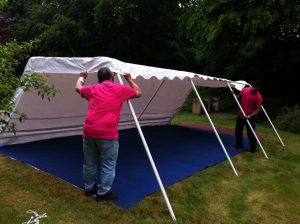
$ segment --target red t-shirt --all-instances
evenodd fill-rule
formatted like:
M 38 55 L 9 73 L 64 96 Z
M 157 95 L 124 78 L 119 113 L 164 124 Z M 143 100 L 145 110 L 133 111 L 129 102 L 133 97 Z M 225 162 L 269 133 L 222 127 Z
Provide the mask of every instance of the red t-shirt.
M 88 111 L 85 122 L 83 132 L 83 137 L 86 138 L 114 139 L 118 139 L 118 126 L 120 114 L 122 107 L 123 102 L 128 99 L 133 98 L 137 96 L 136 90 L 128 86 L 119 84 L 112 83 L 111 81 L 106 80 L 100 84 L 86 86 L 82 87 L 80 91 L 82 96 L 88 100 Z
M 253 93 L 251 91 L 251 87 L 247 87 L 243 89 L 241 93 L 242 100 L 241 102 L 241 106 L 244 111 L 246 115 L 249 115 L 255 111 L 262 102 L 262 98 L 259 92 Z M 242 117 L 244 117 L 241 111 L 239 114 Z

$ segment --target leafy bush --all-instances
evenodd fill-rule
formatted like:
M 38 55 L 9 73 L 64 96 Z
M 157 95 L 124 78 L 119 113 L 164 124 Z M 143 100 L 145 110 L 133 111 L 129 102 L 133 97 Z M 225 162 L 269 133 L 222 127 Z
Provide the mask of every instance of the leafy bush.
M 299 105 L 297 105 L 291 108 L 287 107 L 283 108 L 281 112 L 277 115 L 275 120 L 274 121 L 278 128 L 283 130 L 295 133 L 300 133 L 300 109 Z
M 53 86 L 48 86 L 45 80 L 46 76 L 40 73 L 28 74 L 21 75 L 16 72 L 18 66 L 29 58 L 29 54 L 37 45 L 38 41 L 33 41 L 18 43 L 15 41 L 4 44 L 0 44 L 0 132 L 7 128 L 15 133 L 16 131 L 16 125 L 14 122 L 7 127 L 8 121 L 10 116 L 14 113 L 19 116 L 19 121 L 22 122 L 26 117 L 26 115 L 19 111 L 15 111 L 15 103 L 13 98 L 16 89 L 20 87 L 26 92 L 32 89 L 37 90 L 38 94 L 42 98 L 46 97 L 48 100 L 56 95 L 59 91 Z

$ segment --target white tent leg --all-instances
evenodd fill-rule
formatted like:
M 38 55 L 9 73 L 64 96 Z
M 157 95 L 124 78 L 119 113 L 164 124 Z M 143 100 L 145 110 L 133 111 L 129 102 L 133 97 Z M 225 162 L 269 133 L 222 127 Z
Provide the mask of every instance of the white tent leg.
M 283 147 L 284 145 L 285 147 L 284 143 L 281 138 L 272 122 L 263 106 L 262 105 L 262 109 L 266 116 L 269 122 L 276 134 L 280 141 Z
M 148 102 L 145 106 L 142 111 L 139 115 L 138 118 L 139 121 L 145 111 L 148 107 L 158 92 L 165 81 L 166 80 L 161 80 L 160 84 L 159 84 L 151 98 L 150 98 Z
M 253 128 L 248 119 L 246 119 L 246 121 L 252 132 L 255 137 L 257 142 L 258 142 L 261 149 L 265 157 L 268 159 L 268 157 L 262 145 L 255 132 Z M 233 95 L 235 100 L 244 116 L 246 117 L 246 115 L 239 102 L 235 94 L 231 94 Z M 231 92 L 233 93 L 233 91 L 229 83 L 227 81 L 227 84 Z
M 131 103 L 129 99 L 127 102 L 133 116 L 138 131 L 144 146 L 146 152 L 151 165 L 155 175 L 160 188 L 164 198 L 165 202 L 166 203 L 170 214 L 174 222 L 176 219 L 175 215 L 171 206 L 168 198 L 161 180 L 159 174 L 157 170 L 151 154 L 149 148 L 142 131 L 137 118 L 135 112 Z M 123 84 L 120 74 L 117 74 L 120 84 Z
M 199 94 L 193 81 L 192 80 L 191 78 L 190 81 L 196 94 L 199 101 L 209 121 L 212 127 L 219 142 L 229 162 L 236 176 L 238 176 L 238 174 L 228 154 L 223 144 L 222 140 L 221 140 L 217 131 L 207 111 Z

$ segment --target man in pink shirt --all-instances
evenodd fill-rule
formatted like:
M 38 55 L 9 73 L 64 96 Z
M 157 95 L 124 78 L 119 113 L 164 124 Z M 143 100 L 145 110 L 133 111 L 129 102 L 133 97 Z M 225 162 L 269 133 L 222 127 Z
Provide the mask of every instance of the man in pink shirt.
M 114 75 L 108 67 L 103 67 L 98 72 L 98 84 L 86 86 L 83 86 L 88 74 L 87 72 L 81 72 L 75 87 L 76 91 L 84 98 L 88 101 L 88 110 L 83 129 L 83 152 L 84 156 L 83 167 L 83 177 L 85 192 L 86 196 L 96 195 L 96 200 L 113 200 L 118 197 L 117 193 L 111 191 L 111 189 L 115 175 L 115 169 L 118 153 L 119 144 L 118 143 L 118 124 L 123 102 L 127 100 L 141 96 L 141 92 L 140 88 L 132 79 L 130 74 L 126 73 L 124 76 L 130 86 L 118 84 L 114 83 Z M 97 183 L 98 176 L 99 174 L 99 183 Z M 97 168 L 99 162 L 99 171 Z
M 241 111 L 239 113 L 236 120 L 235 134 L 236 138 L 236 145 L 231 148 L 238 149 L 242 149 L 243 147 L 243 131 L 245 124 L 246 126 L 247 134 L 249 141 L 250 148 L 249 152 L 253 153 L 256 151 L 256 147 L 257 143 L 255 137 L 247 123 L 247 119 L 249 121 L 254 130 L 256 125 L 255 119 L 255 115 L 261 110 L 262 98 L 261 93 L 260 95 L 259 89 L 260 83 L 256 80 L 251 87 L 245 87 L 241 92 L 238 97 L 241 103 L 241 106 L 243 110 L 246 115 L 246 118 Z

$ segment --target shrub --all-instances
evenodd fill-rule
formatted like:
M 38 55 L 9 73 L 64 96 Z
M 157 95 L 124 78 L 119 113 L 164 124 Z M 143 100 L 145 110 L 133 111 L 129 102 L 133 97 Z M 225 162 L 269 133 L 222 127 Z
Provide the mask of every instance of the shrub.
M 278 128 L 283 130 L 295 133 L 300 133 L 300 109 L 299 105 L 297 105 L 293 107 L 287 107 L 283 108 L 281 112 L 277 115 L 275 120 L 274 121 Z

